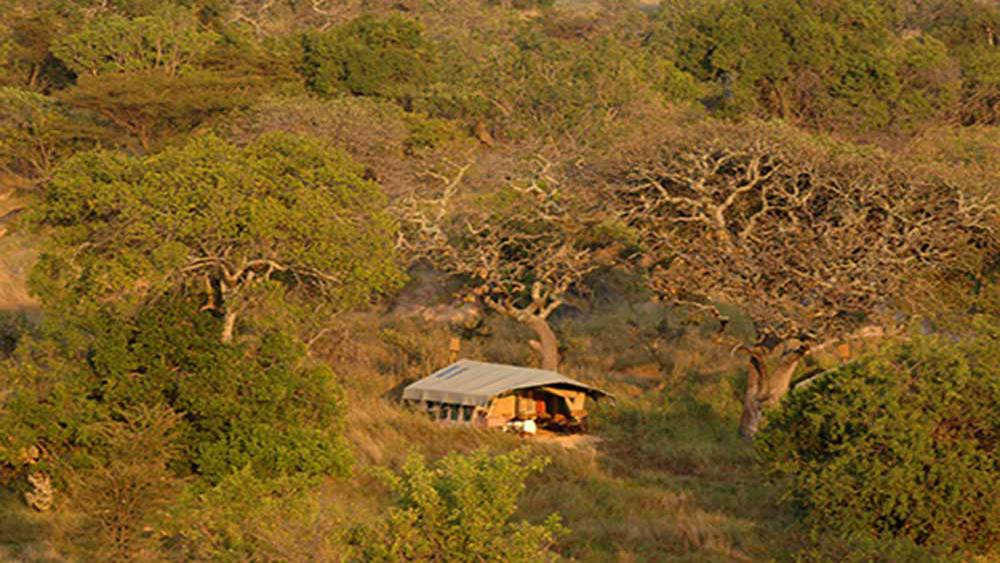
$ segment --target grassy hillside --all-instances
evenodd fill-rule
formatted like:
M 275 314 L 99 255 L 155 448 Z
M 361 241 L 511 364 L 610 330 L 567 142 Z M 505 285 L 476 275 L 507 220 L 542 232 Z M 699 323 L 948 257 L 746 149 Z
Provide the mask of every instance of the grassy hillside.
M 323 0 L 282 2 L 237 0 L 0 0 L 0 561 L 359 561 L 384 552 L 388 561 L 936 561 L 966 549 L 995 554 L 1000 542 L 1000 503 L 979 493 L 1000 480 L 997 374 L 1000 358 L 1000 62 L 1000 3 L 977 0 L 682 0 Z M 465 358 L 556 370 L 613 394 L 590 410 L 587 435 L 533 438 L 437 424 L 401 403 L 402 388 L 450 363 L 455 337 Z M 783 419 L 795 382 L 828 371 L 854 381 L 839 403 L 807 403 Z M 920 397 L 961 397 L 914 409 L 906 385 L 894 388 L 897 404 L 876 403 L 897 374 L 936 375 Z M 766 448 L 775 420 L 785 420 L 782 448 Z M 976 469 L 931 479 L 944 460 Z M 821 520 L 846 504 L 860 518 Z M 837 465 L 845 450 L 863 463 Z M 904 436 L 886 441 L 881 426 Z
M 680 335 L 655 357 L 641 346 L 636 328 L 650 330 L 663 311 L 644 309 L 645 318 L 623 303 L 605 304 L 585 317 L 563 319 L 560 328 L 568 337 L 568 374 L 608 388 L 617 398 L 595 410 L 592 431 L 597 440 L 573 447 L 513 437 L 499 432 L 441 426 L 403 408 L 396 398 L 401 385 L 446 362 L 447 327 L 410 319 L 373 321 L 368 317 L 353 318 L 315 343 L 315 353 L 324 356 L 343 378 L 349 407 L 345 431 L 357 459 L 352 478 L 327 480 L 303 507 L 248 515 L 243 533 L 261 540 L 269 557 L 307 561 L 317 548 L 324 558 L 337 558 L 341 548 L 335 538 L 346 528 L 381 514 L 390 497 L 370 472 L 378 467 L 397 467 L 413 452 L 435 459 L 451 452 L 469 452 L 483 448 L 498 452 L 526 446 L 554 462 L 530 482 L 518 514 L 535 522 L 556 511 L 570 531 L 557 545 L 559 554 L 579 561 L 761 561 L 788 558 L 804 541 L 789 512 L 777 504 L 777 494 L 755 471 L 751 448 L 738 437 L 740 359 L 694 333 Z M 32 513 L 8 493 L 2 525 L 7 554 L 35 561 L 50 556 L 68 522 Z M 465 340 L 465 355 L 495 361 L 532 359 L 518 327 L 500 320 L 488 323 L 490 337 Z

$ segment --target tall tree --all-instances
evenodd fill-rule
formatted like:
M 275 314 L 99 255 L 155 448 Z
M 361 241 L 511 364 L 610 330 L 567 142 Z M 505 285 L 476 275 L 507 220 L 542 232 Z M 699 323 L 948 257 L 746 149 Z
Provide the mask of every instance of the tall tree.
M 468 297 L 477 299 L 490 309 L 513 319 L 531 329 L 538 338 L 530 343 L 541 356 L 541 368 L 557 371 L 560 359 L 558 338 L 549 321 L 552 314 L 565 303 L 571 291 L 578 290 L 588 274 L 609 263 L 613 255 L 613 239 L 601 233 L 600 218 L 582 192 L 560 184 L 545 168 L 529 181 L 512 183 L 496 192 L 482 195 L 459 192 L 463 177 L 471 163 L 449 176 L 437 174 L 444 186 L 439 197 L 410 201 L 402 208 L 407 234 L 400 241 L 413 260 L 425 259 L 440 270 L 465 279 Z
M 753 320 L 757 340 L 745 347 L 751 358 L 741 430 L 748 436 L 756 432 L 763 410 L 775 406 L 788 390 L 797 365 L 804 356 L 839 340 L 893 325 L 901 315 L 935 296 L 934 280 L 963 271 L 975 272 L 994 239 L 994 210 L 984 199 L 932 174 L 912 174 L 877 151 L 820 142 L 782 127 L 762 124 L 728 125 L 711 122 L 672 139 L 662 138 L 642 156 L 629 157 L 623 179 L 612 188 L 627 221 L 642 235 L 641 263 L 647 268 L 651 287 L 665 299 L 694 306 L 726 321 L 714 304 L 735 303 Z
M 278 57 L 262 52 L 251 42 L 242 42 L 237 34 L 229 34 L 224 42 L 221 35 L 205 29 L 190 10 L 167 6 L 146 15 L 129 19 L 118 15 L 108 15 L 92 19 L 77 32 L 63 37 L 53 48 L 54 54 L 78 75 L 76 85 L 59 93 L 59 98 L 72 107 L 95 113 L 138 142 L 144 152 L 150 152 L 159 141 L 176 134 L 189 132 L 209 118 L 232 109 L 248 105 L 255 95 L 271 86 L 285 82 L 289 69 L 271 59 L 285 56 L 281 45 L 271 45 Z
M 385 200 L 377 185 L 361 178 L 361 169 L 343 154 L 306 138 L 274 133 L 241 148 L 209 136 L 147 158 L 132 158 L 109 152 L 84 152 L 67 161 L 56 174 L 36 211 L 36 220 L 52 233 L 33 276 L 34 288 L 50 306 L 54 302 L 92 304 L 115 302 L 126 305 L 144 302 L 164 292 L 188 291 L 205 292 L 205 310 L 212 310 L 223 319 L 221 341 L 232 341 L 238 317 L 247 309 L 254 290 L 274 284 L 293 295 L 305 295 L 342 306 L 362 303 L 377 293 L 395 287 L 402 279 L 391 249 L 395 226 L 385 210 Z

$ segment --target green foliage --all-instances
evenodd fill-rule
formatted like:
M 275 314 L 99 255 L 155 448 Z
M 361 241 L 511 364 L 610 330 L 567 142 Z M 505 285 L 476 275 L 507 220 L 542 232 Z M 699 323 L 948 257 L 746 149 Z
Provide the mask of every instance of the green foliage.
M 865 132 L 893 126 L 902 129 L 945 115 L 955 102 L 959 81 L 946 47 L 935 39 L 908 38 L 895 34 L 892 13 L 877 4 L 856 1 L 827 3 L 810 0 L 782 0 L 765 3 L 744 1 L 692 4 L 680 18 L 673 14 L 664 14 L 656 36 L 659 50 L 677 58 L 679 67 L 716 86 L 716 94 L 709 104 L 731 115 L 747 113 L 776 117 L 826 128 Z
M 92 19 L 79 31 L 62 38 L 52 47 L 53 53 L 78 75 L 92 75 L 158 69 L 169 75 L 179 74 L 196 62 L 219 37 L 214 33 L 201 30 L 193 14 L 189 10 L 168 5 L 154 15 L 139 17 L 131 19 L 114 14 Z
M 287 476 L 309 476 L 344 473 L 350 458 L 340 438 L 343 399 L 328 366 L 308 361 L 302 346 L 284 334 L 269 332 L 252 344 L 220 345 L 215 335 L 219 322 L 209 315 L 193 313 L 191 303 L 182 299 L 159 302 L 157 307 L 144 310 L 133 319 L 95 314 L 85 326 L 61 326 L 47 338 L 24 342 L 15 359 L 3 368 L 11 390 L 0 406 L 0 420 L 7 432 L 0 454 L 0 462 L 17 468 L 21 450 L 32 445 L 43 449 L 49 469 L 102 467 L 121 454 L 102 445 L 101 428 L 130 420 L 120 413 L 165 406 L 184 415 L 177 427 L 177 460 L 171 465 L 178 475 L 193 473 L 214 484 L 242 467 L 265 479 Z
M 167 467 L 178 455 L 176 427 L 180 417 L 170 409 L 162 406 L 140 405 L 121 411 L 115 419 L 93 424 L 88 430 L 92 440 L 89 445 L 102 462 L 70 472 L 71 506 L 85 515 L 79 526 L 80 544 L 85 547 L 88 556 L 108 560 L 122 560 L 149 557 L 159 538 L 145 532 L 143 528 L 154 523 L 181 488 L 181 482 Z
M 941 41 L 948 47 L 950 54 L 959 62 L 962 78 L 962 96 L 959 112 L 959 119 L 964 125 L 981 124 L 1000 124 L 1000 53 L 998 31 L 1000 27 L 1000 5 L 972 0 L 932 0 L 928 2 L 902 2 L 901 23 L 906 26 L 919 28 Z
M 384 18 L 367 15 L 326 32 L 309 34 L 303 38 L 304 56 L 304 71 L 308 85 L 313 91 L 325 95 L 339 93 L 390 98 L 406 105 L 434 79 L 436 61 L 434 48 L 423 36 L 422 28 L 418 23 L 399 16 Z
M 252 76 L 233 76 L 212 71 L 194 70 L 178 76 L 170 76 L 157 69 L 118 74 L 112 81 L 105 77 L 85 75 L 79 78 L 75 86 L 59 93 L 58 97 L 70 107 L 90 112 L 99 116 L 118 134 L 122 144 L 131 145 L 137 140 L 142 151 L 151 151 L 170 138 L 190 132 L 205 121 L 229 111 L 249 106 L 262 87 L 262 79 Z M 128 142 L 128 135 L 135 141 Z
M 542 524 L 512 522 L 518 499 L 525 487 L 525 480 L 530 474 L 541 470 L 548 462 L 546 458 L 533 457 L 523 450 L 494 456 L 481 452 L 469 455 L 451 454 L 429 467 L 420 456 L 411 456 L 403 466 L 401 475 L 386 474 L 386 478 L 399 497 L 397 503 L 377 524 L 356 531 L 361 560 L 370 561 L 506 561 L 517 562 L 538 561 L 553 558 L 548 550 L 555 539 L 564 532 L 557 515 L 552 515 Z
M 21 187 L 30 187 L 47 179 L 57 165 L 74 151 L 86 146 L 88 138 L 92 138 L 96 132 L 86 121 L 73 114 L 63 105 L 48 97 L 32 92 L 10 87 L 0 87 L 0 170 L 6 183 Z
M 417 106 L 431 114 L 487 125 L 493 135 L 511 143 L 550 143 L 568 152 L 578 148 L 607 146 L 663 103 L 664 94 L 672 100 L 683 101 L 697 98 L 698 87 L 691 76 L 679 70 L 669 62 L 649 58 L 633 39 L 610 33 L 582 40 L 552 36 L 538 26 L 521 25 L 508 32 L 509 38 L 476 37 L 485 53 L 475 58 L 455 44 L 444 54 L 442 65 L 451 73 L 437 89 L 429 89 Z
M 343 474 L 350 459 L 344 445 L 338 438 L 343 400 L 328 366 L 303 362 L 304 350 L 288 337 L 280 334 L 268 334 L 251 357 L 243 361 L 234 351 L 210 359 L 209 369 L 177 383 L 178 406 L 199 422 L 191 426 L 188 438 L 190 457 L 196 471 L 214 483 L 238 468 L 249 466 L 259 476 Z M 181 358 L 181 362 L 201 361 L 198 356 Z M 203 351 L 203 355 L 211 356 L 213 351 Z
M 190 10 L 168 5 L 132 20 L 116 14 L 92 19 L 77 33 L 64 37 L 52 49 L 78 76 L 75 85 L 58 96 L 70 106 L 101 116 L 111 127 L 137 139 L 144 151 L 150 151 L 157 142 L 178 134 L 187 133 L 208 119 L 227 111 L 244 107 L 264 91 L 274 88 L 285 88 L 297 78 L 293 66 L 299 54 L 288 40 L 254 40 L 229 29 L 224 35 L 205 30 Z
M 54 10 L 41 6 L 35 11 L 15 9 L 0 5 L 0 10 L 4 15 L 0 24 L 0 85 L 7 85 L 39 91 L 66 86 L 72 79 L 74 74 L 61 63 L 50 51 L 50 44 L 65 31 L 68 23 Z
M 1000 440 L 1000 349 L 997 345 L 998 329 L 984 325 L 977 340 L 955 344 L 938 339 L 917 338 L 831 372 L 787 398 L 786 405 L 770 419 L 758 442 L 764 463 L 787 487 L 789 495 L 809 526 L 818 533 L 848 536 L 899 538 L 923 545 L 975 550 L 994 549 L 1000 540 L 1000 501 L 995 493 L 1000 487 Z
M 318 521 L 322 513 L 320 504 L 308 479 L 292 477 L 261 479 L 246 467 L 229 475 L 212 487 L 190 487 L 184 491 L 162 522 L 163 527 L 175 544 L 175 552 L 182 560 L 213 561 L 281 560 L 289 557 L 289 551 L 281 549 L 280 542 L 293 546 L 311 560 L 340 560 L 344 539 L 341 532 L 322 537 L 325 530 Z
M 307 138 L 273 133 L 241 148 L 209 135 L 151 157 L 133 158 L 107 151 L 79 153 L 59 170 L 34 213 L 37 221 L 50 228 L 51 237 L 33 276 L 35 290 L 50 307 L 63 303 L 91 304 L 110 299 L 127 307 L 166 291 L 192 286 L 207 292 L 211 308 L 232 313 L 246 308 L 251 290 L 276 283 L 293 293 L 324 299 L 341 306 L 361 305 L 376 293 L 394 288 L 402 278 L 393 258 L 392 239 L 395 225 L 384 210 L 385 200 L 376 185 L 361 178 L 361 170 L 346 155 Z
M 0 311 L 0 359 L 6 359 L 13 355 L 19 341 L 23 335 L 29 332 L 31 326 L 27 318 L 23 313 L 19 314 L 14 312 L 6 311 Z

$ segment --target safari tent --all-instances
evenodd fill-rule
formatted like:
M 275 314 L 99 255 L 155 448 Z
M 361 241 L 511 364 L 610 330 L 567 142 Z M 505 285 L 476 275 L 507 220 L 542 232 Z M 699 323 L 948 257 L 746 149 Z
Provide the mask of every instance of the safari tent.
M 608 396 L 605 392 L 551 371 L 462 359 L 406 387 L 403 392 L 403 400 L 409 402 L 442 423 L 470 424 L 482 427 L 502 428 L 518 422 L 533 421 L 538 428 L 556 431 L 579 431 L 585 428 L 588 404 L 593 400 Z

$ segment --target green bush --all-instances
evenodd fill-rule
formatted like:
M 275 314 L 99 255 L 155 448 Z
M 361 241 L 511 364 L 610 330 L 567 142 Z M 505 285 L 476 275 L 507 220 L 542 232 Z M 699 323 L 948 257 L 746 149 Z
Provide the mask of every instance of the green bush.
M 147 526 L 154 525 L 170 502 L 181 489 L 182 482 L 167 467 L 177 453 L 176 426 L 180 417 L 168 408 L 160 406 L 142 406 L 118 412 L 115 420 L 94 424 L 90 430 L 94 438 L 89 447 L 99 452 L 103 462 L 73 471 L 69 476 L 70 505 L 83 516 L 76 527 L 74 543 L 84 549 L 86 557 L 102 560 L 133 560 L 148 559 L 155 548 L 158 538 L 148 532 Z
M 343 532 L 327 533 L 330 525 L 321 520 L 325 514 L 311 480 L 296 477 L 261 479 L 245 468 L 227 476 L 216 485 L 188 487 L 176 500 L 162 524 L 166 533 L 170 535 L 175 560 L 229 562 L 289 560 L 289 553 L 301 554 L 302 560 L 340 561 L 343 548 Z
M 691 73 L 706 87 L 716 90 L 704 100 L 725 115 L 759 115 L 825 129 L 867 132 L 889 129 L 907 131 L 932 120 L 945 118 L 957 102 L 961 79 L 945 45 L 931 37 L 912 38 L 895 32 L 894 12 L 885 3 L 850 0 L 838 2 L 818 2 L 814 0 L 781 0 L 762 2 L 742 1 L 689 2 L 682 9 L 660 11 L 650 44 L 655 51 L 675 60 L 678 69 Z
M 0 446 L 0 463 L 17 464 L 17 452 L 34 445 L 68 468 L 106 464 L 109 456 L 97 444 L 91 428 L 118 420 L 121 410 L 164 405 L 184 415 L 177 428 L 180 452 L 172 466 L 177 475 L 193 473 L 215 483 L 234 471 L 248 466 L 258 478 L 344 473 L 351 459 L 340 436 L 343 400 L 329 367 L 307 360 L 302 345 L 282 333 L 267 333 L 255 341 L 232 345 L 220 344 L 216 336 L 220 320 L 206 313 L 193 313 L 191 303 L 179 298 L 175 302 L 163 301 L 139 314 L 135 319 L 99 318 L 71 333 L 26 343 L 9 366 L 10 390 L 0 405 L 0 423 L 6 430 L 6 448 Z M 70 338 L 81 340 L 62 347 Z
M 435 56 L 433 47 L 423 36 L 419 23 L 397 16 L 382 18 L 366 15 L 329 31 L 305 36 L 303 42 L 304 55 L 303 66 L 307 84 L 313 91 L 326 95 L 341 93 L 389 98 L 407 104 L 422 88 L 430 83 L 435 71 Z
M 789 497 L 813 531 L 850 537 L 875 537 L 907 540 L 920 545 L 955 549 L 990 550 L 1000 542 L 1000 451 L 1000 343 L 1000 329 L 984 327 L 982 336 L 970 342 L 953 343 L 940 339 L 918 338 L 840 368 L 791 395 L 782 409 L 773 414 L 757 443 L 767 468 L 787 486 Z
M 541 524 L 532 524 L 526 521 L 512 522 L 518 499 L 525 488 L 525 480 L 529 475 L 542 469 L 548 462 L 547 458 L 532 457 L 522 450 L 495 456 L 480 452 L 470 455 L 452 454 L 429 467 L 419 455 L 410 457 L 399 475 L 385 474 L 386 478 L 398 496 L 398 502 L 378 523 L 356 531 L 354 542 L 359 548 L 360 559 L 367 561 L 493 561 L 515 562 L 546 560 L 552 543 L 564 530 L 554 513 Z

